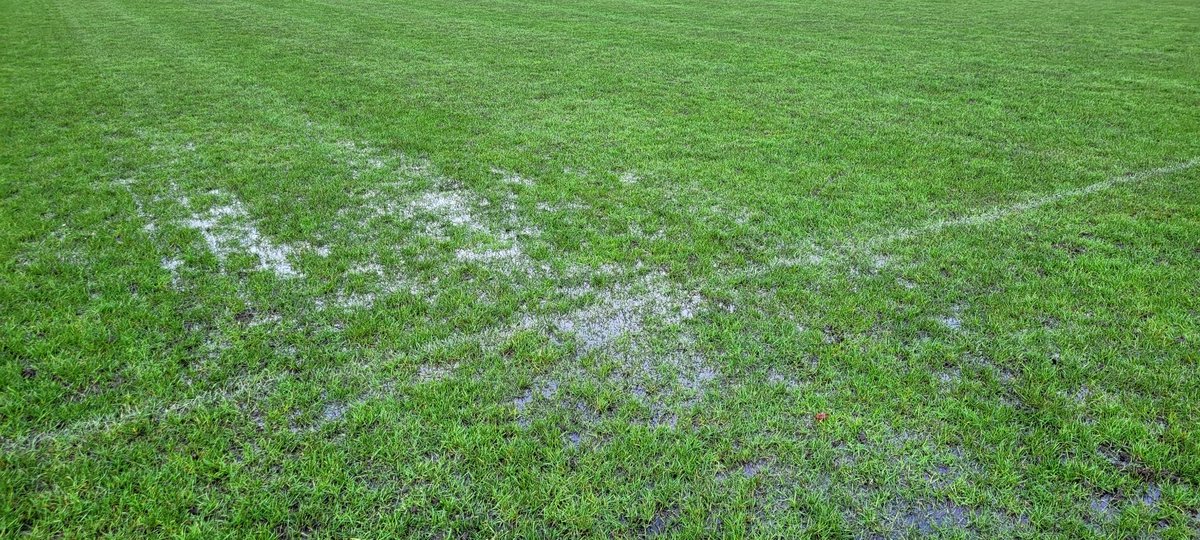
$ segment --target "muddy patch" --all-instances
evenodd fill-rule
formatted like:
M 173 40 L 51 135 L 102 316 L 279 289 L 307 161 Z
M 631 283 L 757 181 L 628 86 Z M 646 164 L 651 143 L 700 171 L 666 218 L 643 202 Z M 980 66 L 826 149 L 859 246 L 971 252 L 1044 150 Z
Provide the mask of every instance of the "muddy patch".
M 1088 508 L 1093 519 L 1103 523 L 1111 521 L 1115 518 L 1118 513 L 1118 507 L 1120 499 L 1114 494 L 1106 493 L 1094 496 L 1088 501 Z
M 523 320 L 523 328 L 540 330 L 559 343 L 573 344 L 574 358 L 557 366 L 538 381 L 539 387 L 547 387 L 553 381 L 555 391 L 542 394 L 529 391 L 515 399 L 519 420 L 525 426 L 530 420 L 528 407 L 532 402 L 543 401 L 548 405 L 575 412 L 582 422 L 589 423 L 608 413 L 578 406 L 583 401 L 557 391 L 557 382 L 577 381 L 591 386 L 613 390 L 634 400 L 647 414 L 645 420 L 649 425 L 675 427 L 680 413 L 697 405 L 706 389 L 719 379 L 719 371 L 709 363 L 683 326 L 707 306 L 702 296 L 679 289 L 662 272 L 651 272 L 632 279 L 615 279 L 609 286 L 597 287 L 586 282 L 560 287 L 561 296 L 580 306 L 564 313 L 547 315 L 529 314 Z
M 592 296 L 595 301 L 584 307 L 567 314 L 553 318 L 548 322 L 554 331 L 573 336 L 583 353 L 602 349 L 627 336 L 635 338 L 644 333 L 649 325 L 676 325 L 684 321 L 692 319 L 703 304 L 703 298 L 696 294 L 686 294 L 674 289 L 663 273 L 653 273 L 634 282 L 618 284 L 606 289 L 592 291 L 590 287 L 574 292 L 579 295 Z
M 937 532 L 966 529 L 969 525 L 972 512 L 967 508 L 949 501 L 922 502 L 896 501 L 886 507 L 892 518 L 892 523 L 896 529 L 900 531 L 915 532 L 923 536 L 928 536 Z
M 731 478 L 736 477 L 751 479 L 770 472 L 770 462 L 766 459 L 756 459 L 738 464 L 728 469 L 723 470 L 717 473 L 716 478 L 717 482 L 724 482 Z
M 658 537 L 672 532 L 680 514 L 679 507 L 670 507 L 656 511 L 644 528 L 642 532 L 642 537 Z
M 1146 485 L 1145 490 L 1142 494 L 1139 499 L 1141 503 L 1147 506 L 1155 506 L 1162 500 L 1162 492 L 1158 485 L 1152 482 Z

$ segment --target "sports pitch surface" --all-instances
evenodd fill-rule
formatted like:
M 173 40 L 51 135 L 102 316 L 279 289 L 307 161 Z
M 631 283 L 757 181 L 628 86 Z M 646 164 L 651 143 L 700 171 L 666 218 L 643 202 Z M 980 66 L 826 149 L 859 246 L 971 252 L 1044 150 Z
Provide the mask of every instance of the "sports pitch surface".
M 471 537 L 1196 538 L 1200 530 L 1200 6 L 1195 0 L 787 2 L 743 1 L 0 0 L 0 537 L 462 538 Z

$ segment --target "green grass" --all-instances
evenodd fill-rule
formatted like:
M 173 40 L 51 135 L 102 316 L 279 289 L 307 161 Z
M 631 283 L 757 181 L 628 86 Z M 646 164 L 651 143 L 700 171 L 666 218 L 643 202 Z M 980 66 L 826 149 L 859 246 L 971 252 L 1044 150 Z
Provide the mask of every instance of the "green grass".
M 0 0 L 0 537 L 702 537 L 1195 538 L 1200 527 L 1200 4 L 1186 0 L 796 2 L 228 0 Z

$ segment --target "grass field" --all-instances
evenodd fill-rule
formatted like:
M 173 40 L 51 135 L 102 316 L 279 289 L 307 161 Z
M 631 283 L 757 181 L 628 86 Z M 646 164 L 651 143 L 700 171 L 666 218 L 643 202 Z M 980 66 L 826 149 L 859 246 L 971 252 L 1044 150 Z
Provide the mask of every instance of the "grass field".
M 844 1 L 458 0 L 0 0 L 0 537 L 374 538 L 697 537 L 1197 538 L 1200 533 L 1200 6 L 1195 0 Z

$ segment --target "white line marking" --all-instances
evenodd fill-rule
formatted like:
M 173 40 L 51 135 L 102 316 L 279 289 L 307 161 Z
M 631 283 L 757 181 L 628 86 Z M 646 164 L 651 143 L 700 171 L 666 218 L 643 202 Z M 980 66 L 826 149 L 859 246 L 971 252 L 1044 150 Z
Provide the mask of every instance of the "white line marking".
M 157 415 L 164 417 L 177 413 L 185 413 L 206 404 L 222 402 L 260 387 L 265 388 L 281 379 L 281 375 L 269 376 L 257 375 L 237 378 L 221 389 L 208 391 L 181 401 L 163 403 L 159 402 L 144 403 L 119 413 L 109 414 L 78 421 L 58 430 L 42 432 L 4 443 L 2 448 L 9 453 L 24 449 L 34 449 L 40 444 L 50 441 L 68 441 L 113 430 L 143 417 L 153 417 Z
M 6 452 L 15 452 L 23 450 L 34 450 L 41 444 L 52 441 L 67 442 L 111 431 L 143 417 L 163 419 L 177 414 L 185 414 L 202 406 L 219 403 L 266 392 L 284 378 L 283 374 L 269 375 L 261 373 L 232 379 L 222 388 L 205 392 L 181 401 L 171 402 L 151 401 L 121 412 L 77 421 L 61 429 L 38 433 L 5 442 L 0 447 Z M 420 357 L 444 348 L 454 347 L 473 342 L 484 344 L 496 342 L 526 327 L 522 324 L 509 326 L 499 325 L 468 334 L 456 335 L 423 343 L 411 351 L 400 353 L 400 357 L 413 356 Z M 379 367 L 373 364 L 361 362 L 353 362 L 328 369 L 326 377 L 336 377 L 355 374 L 370 374 L 379 371 Z
M 869 253 L 887 244 L 938 233 L 951 228 L 989 224 L 1019 213 L 1026 212 L 1067 199 L 1089 195 L 1123 185 L 1138 183 L 1153 178 L 1188 170 L 1200 165 L 1200 158 L 1194 158 L 1188 161 L 1110 178 L 1083 187 L 1064 190 L 1017 203 L 994 207 L 973 215 L 956 218 L 939 219 L 914 228 L 904 228 L 857 242 L 847 242 L 829 249 L 829 253 L 811 254 L 777 259 L 767 266 L 750 272 L 745 275 L 757 275 L 776 268 L 809 265 L 828 260 L 827 254 Z

